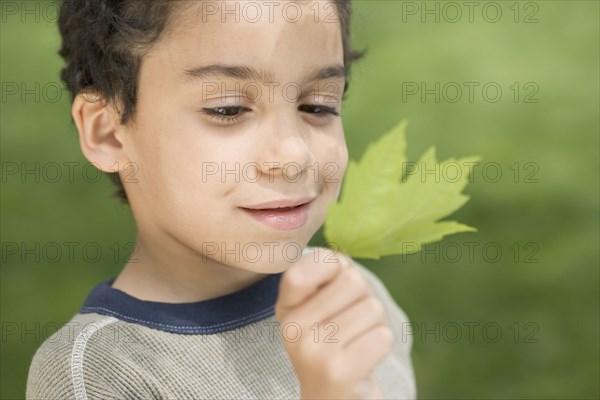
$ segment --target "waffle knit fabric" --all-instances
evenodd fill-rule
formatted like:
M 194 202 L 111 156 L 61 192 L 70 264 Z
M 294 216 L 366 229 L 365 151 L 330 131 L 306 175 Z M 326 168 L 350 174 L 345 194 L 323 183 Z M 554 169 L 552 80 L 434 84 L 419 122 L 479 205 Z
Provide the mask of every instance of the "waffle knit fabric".
M 26 390 L 26 399 L 72 399 L 299 399 L 300 393 L 298 381 L 283 344 L 283 328 L 286 340 L 293 340 L 300 332 L 293 326 L 281 326 L 273 315 L 281 273 L 272 275 L 240 291 L 213 299 L 192 303 L 164 303 L 140 300 L 112 287 L 113 278 L 100 283 L 91 291 L 80 310 L 53 335 L 47 338 L 34 354 L 29 371 Z M 375 295 L 382 301 L 395 337 L 395 349 L 373 372 L 386 399 L 416 399 L 416 384 L 411 358 L 412 335 L 407 334 L 408 318 L 375 274 L 357 262 Z M 300 333 L 314 335 L 315 331 Z M 325 341 L 326 334 L 319 339 Z

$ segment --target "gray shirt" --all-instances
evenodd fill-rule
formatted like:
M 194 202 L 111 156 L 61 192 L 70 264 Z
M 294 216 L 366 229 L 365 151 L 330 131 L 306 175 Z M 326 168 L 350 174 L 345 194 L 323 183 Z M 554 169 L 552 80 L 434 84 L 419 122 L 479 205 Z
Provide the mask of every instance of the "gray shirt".
M 217 298 L 193 303 L 164 303 L 140 300 L 110 286 L 115 278 L 99 283 L 88 296 L 79 312 L 38 348 L 31 363 L 26 390 L 26 399 L 298 399 L 300 394 L 298 381 L 283 344 L 282 328 L 273 314 L 281 273 L 272 275 L 238 292 Z M 416 399 L 416 387 L 411 358 L 412 336 L 407 334 L 408 318 L 395 302 L 377 276 L 357 262 L 357 267 L 364 273 L 373 291 L 383 304 L 395 336 L 395 349 L 373 372 L 386 399 Z M 286 329 L 286 335 L 296 335 L 295 329 Z M 314 335 L 313 331 L 300 333 Z

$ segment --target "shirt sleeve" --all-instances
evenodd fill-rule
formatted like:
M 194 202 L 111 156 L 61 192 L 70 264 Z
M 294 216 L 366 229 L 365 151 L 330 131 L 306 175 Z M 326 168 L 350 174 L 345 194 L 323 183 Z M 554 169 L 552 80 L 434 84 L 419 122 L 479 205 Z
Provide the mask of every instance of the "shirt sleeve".
M 114 378 L 119 378 L 114 372 L 119 370 L 118 355 L 101 345 L 94 338 L 96 328 L 102 328 L 102 321 L 90 325 L 91 330 L 75 332 L 66 325 L 44 341 L 34 354 L 29 369 L 26 387 L 26 400 L 80 399 L 94 400 L 98 399 L 122 400 L 128 397 L 122 390 L 117 390 L 113 384 L 118 382 Z
M 354 261 L 355 266 L 363 273 L 373 292 L 382 303 L 389 320 L 390 327 L 394 333 L 395 341 L 394 349 L 388 358 L 375 370 L 375 375 L 379 382 L 383 393 L 386 399 L 416 399 L 416 383 L 414 370 L 411 358 L 411 354 L 413 342 L 413 338 L 409 327 L 410 323 L 409 319 L 405 312 L 401 309 L 379 278 L 371 271 L 356 261 Z

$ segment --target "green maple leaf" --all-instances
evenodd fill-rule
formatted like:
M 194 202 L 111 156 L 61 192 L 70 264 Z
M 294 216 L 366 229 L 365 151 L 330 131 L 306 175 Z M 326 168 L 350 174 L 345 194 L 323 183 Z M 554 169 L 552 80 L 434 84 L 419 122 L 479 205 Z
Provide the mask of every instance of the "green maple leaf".
M 434 147 L 429 148 L 416 163 L 406 163 L 406 121 L 402 121 L 377 141 L 369 145 L 359 163 L 350 160 L 345 176 L 340 201 L 329 204 L 324 229 L 325 240 L 352 257 L 377 259 L 384 256 L 418 252 L 423 244 L 438 241 L 447 235 L 461 232 L 476 231 L 475 228 L 453 221 L 438 221 L 457 210 L 465 204 L 469 197 L 461 193 L 468 182 L 469 168 L 480 157 L 452 158 L 439 163 L 436 159 Z

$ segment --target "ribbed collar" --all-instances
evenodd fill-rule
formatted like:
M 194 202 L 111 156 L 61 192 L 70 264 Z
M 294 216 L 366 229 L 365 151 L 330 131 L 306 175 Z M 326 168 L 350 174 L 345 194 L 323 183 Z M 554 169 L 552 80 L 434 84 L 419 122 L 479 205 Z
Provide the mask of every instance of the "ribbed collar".
M 273 315 L 275 302 L 277 298 L 280 279 L 283 273 L 270 274 L 269 276 L 237 292 L 212 299 L 189 303 L 167 303 L 141 300 L 111 286 L 115 278 L 100 282 L 89 294 L 79 313 L 95 313 L 112 316 L 125 321 L 168 332 L 183 334 L 212 334 L 240 328 Z

